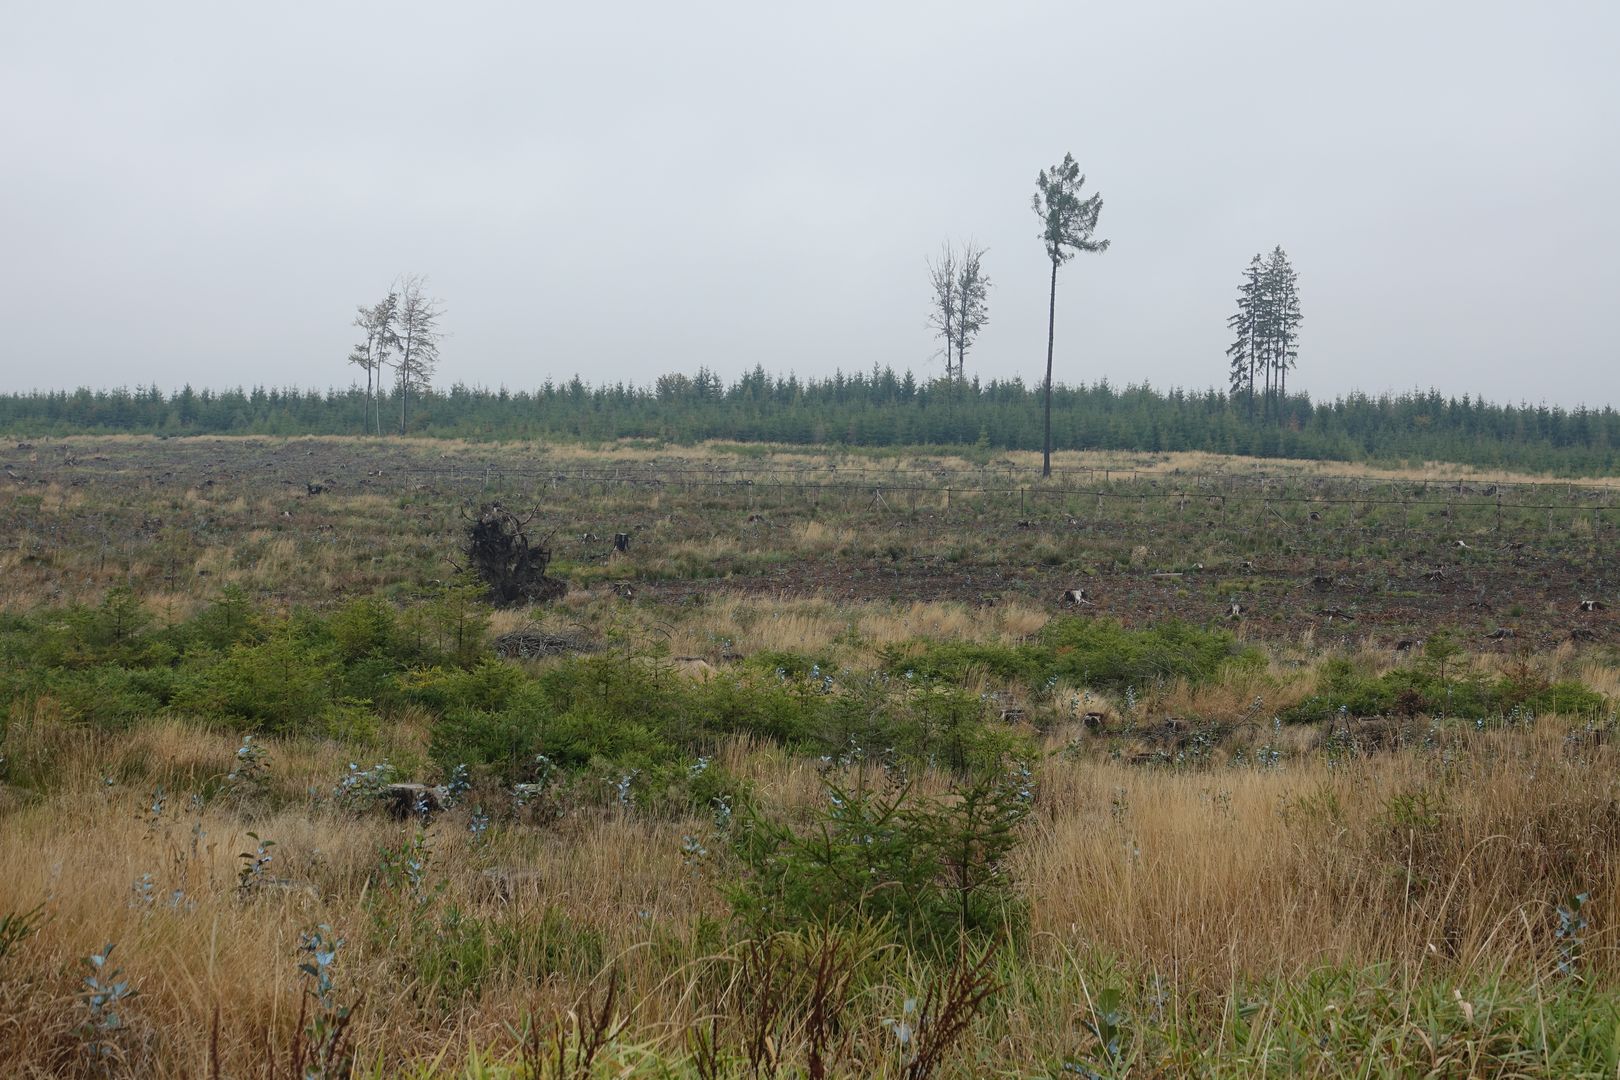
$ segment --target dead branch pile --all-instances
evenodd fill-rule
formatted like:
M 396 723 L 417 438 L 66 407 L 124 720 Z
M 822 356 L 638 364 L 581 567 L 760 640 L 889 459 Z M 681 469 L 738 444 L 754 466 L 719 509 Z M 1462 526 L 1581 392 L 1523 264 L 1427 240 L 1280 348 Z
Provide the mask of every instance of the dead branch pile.
M 545 631 L 532 628 L 524 628 L 501 635 L 494 640 L 493 645 L 497 656 L 510 659 L 528 659 L 568 653 L 590 653 L 598 651 L 600 647 L 596 642 L 580 634 Z

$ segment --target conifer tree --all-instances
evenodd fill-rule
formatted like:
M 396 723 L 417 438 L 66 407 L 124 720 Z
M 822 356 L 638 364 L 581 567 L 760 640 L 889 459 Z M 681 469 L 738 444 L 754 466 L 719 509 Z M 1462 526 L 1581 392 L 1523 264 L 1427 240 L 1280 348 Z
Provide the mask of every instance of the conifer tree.
M 1048 347 L 1044 389 L 1043 477 L 1050 476 L 1052 375 L 1055 332 L 1055 299 L 1058 268 L 1080 252 L 1101 252 L 1107 250 L 1110 241 L 1093 239 L 1102 206 L 1101 195 L 1096 193 L 1084 199 L 1079 196 L 1085 180 L 1071 154 L 1066 153 L 1062 163 L 1039 173 L 1032 208 L 1043 223 L 1042 240 L 1051 265 Z
M 1260 352 L 1259 321 L 1262 313 L 1261 284 L 1261 259 L 1257 253 L 1247 269 L 1239 290 L 1237 311 L 1228 319 L 1227 324 L 1234 334 L 1234 340 L 1227 350 L 1229 361 L 1229 383 L 1233 400 L 1246 399 L 1248 413 L 1252 417 L 1254 413 L 1255 378 Z
M 1256 253 L 1247 268 L 1239 291 L 1237 311 L 1226 321 L 1235 338 L 1227 350 L 1229 385 L 1233 399 L 1246 398 L 1248 415 L 1254 417 L 1257 380 L 1261 382 L 1262 413 L 1267 416 L 1276 415 L 1281 422 L 1285 399 L 1287 371 L 1296 366 L 1298 329 L 1302 320 L 1297 285 L 1297 275 L 1282 248 L 1278 245 L 1267 259 Z
M 1280 415 L 1286 392 L 1287 371 L 1296 365 L 1298 328 L 1302 320 L 1297 285 L 1297 274 L 1280 245 L 1273 250 L 1265 268 L 1266 291 L 1269 319 L 1269 338 L 1271 346 L 1271 361 L 1276 371 L 1276 388 Z

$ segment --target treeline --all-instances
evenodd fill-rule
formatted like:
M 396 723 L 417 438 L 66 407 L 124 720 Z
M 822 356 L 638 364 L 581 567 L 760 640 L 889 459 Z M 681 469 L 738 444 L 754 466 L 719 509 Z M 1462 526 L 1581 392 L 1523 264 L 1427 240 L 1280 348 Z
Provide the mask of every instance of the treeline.
M 632 437 L 687 443 L 710 439 L 878 447 L 927 445 L 993 452 L 1042 447 L 1041 388 L 1012 381 L 921 381 L 885 368 L 818 379 L 772 377 L 758 368 L 729 384 L 710 371 L 662 376 L 651 385 L 546 382 L 530 392 L 465 387 L 422 391 L 411 417 L 411 434 L 433 437 L 601 441 Z M 1431 460 L 1565 474 L 1609 472 L 1620 466 L 1620 414 L 1614 410 L 1501 404 L 1431 392 L 1376 396 L 1354 394 L 1317 404 L 1304 394 L 1280 395 L 1271 420 L 1250 419 L 1246 403 L 1216 389 L 1194 392 L 1103 382 L 1054 388 L 1052 427 L 1055 448 L 1166 451 L 1194 450 L 1255 456 L 1396 463 Z M 316 435 L 357 434 L 365 429 L 367 405 L 364 388 L 322 391 L 260 387 L 219 391 L 187 388 L 167 394 L 156 387 L 0 394 L 0 429 L 19 437 L 92 433 Z

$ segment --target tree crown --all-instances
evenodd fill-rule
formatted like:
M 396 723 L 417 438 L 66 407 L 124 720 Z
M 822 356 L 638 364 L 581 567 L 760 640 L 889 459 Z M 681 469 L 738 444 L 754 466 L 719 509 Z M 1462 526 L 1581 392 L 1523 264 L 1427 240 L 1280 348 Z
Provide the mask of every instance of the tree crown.
M 1082 199 L 1081 191 L 1086 181 L 1071 154 L 1066 153 L 1062 163 L 1040 172 L 1031 207 L 1043 223 L 1042 239 L 1049 257 L 1054 264 L 1063 264 L 1080 252 L 1101 252 L 1107 249 L 1110 241 L 1093 239 L 1102 207 L 1102 199 L 1098 192 Z

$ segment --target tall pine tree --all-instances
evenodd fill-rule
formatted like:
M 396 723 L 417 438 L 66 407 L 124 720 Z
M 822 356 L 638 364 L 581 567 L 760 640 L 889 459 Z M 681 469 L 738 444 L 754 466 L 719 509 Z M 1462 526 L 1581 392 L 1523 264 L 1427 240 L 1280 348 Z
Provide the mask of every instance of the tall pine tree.
M 1071 154 L 1066 154 L 1061 163 L 1039 173 L 1032 208 L 1043 224 L 1042 241 L 1051 265 L 1050 280 L 1048 345 L 1044 390 L 1043 453 L 1042 477 L 1051 475 L 1051 417 L 1053 364 L 1055 332 L 1055 300 L 1058 268 L 1081 252 L 1099 253 L 1107 250 L 1110 241 L 1094 239 L 1094 233 L 1103 205 L 1098 192 L 1082 199 L 1081 193 L 1085 180 Z

